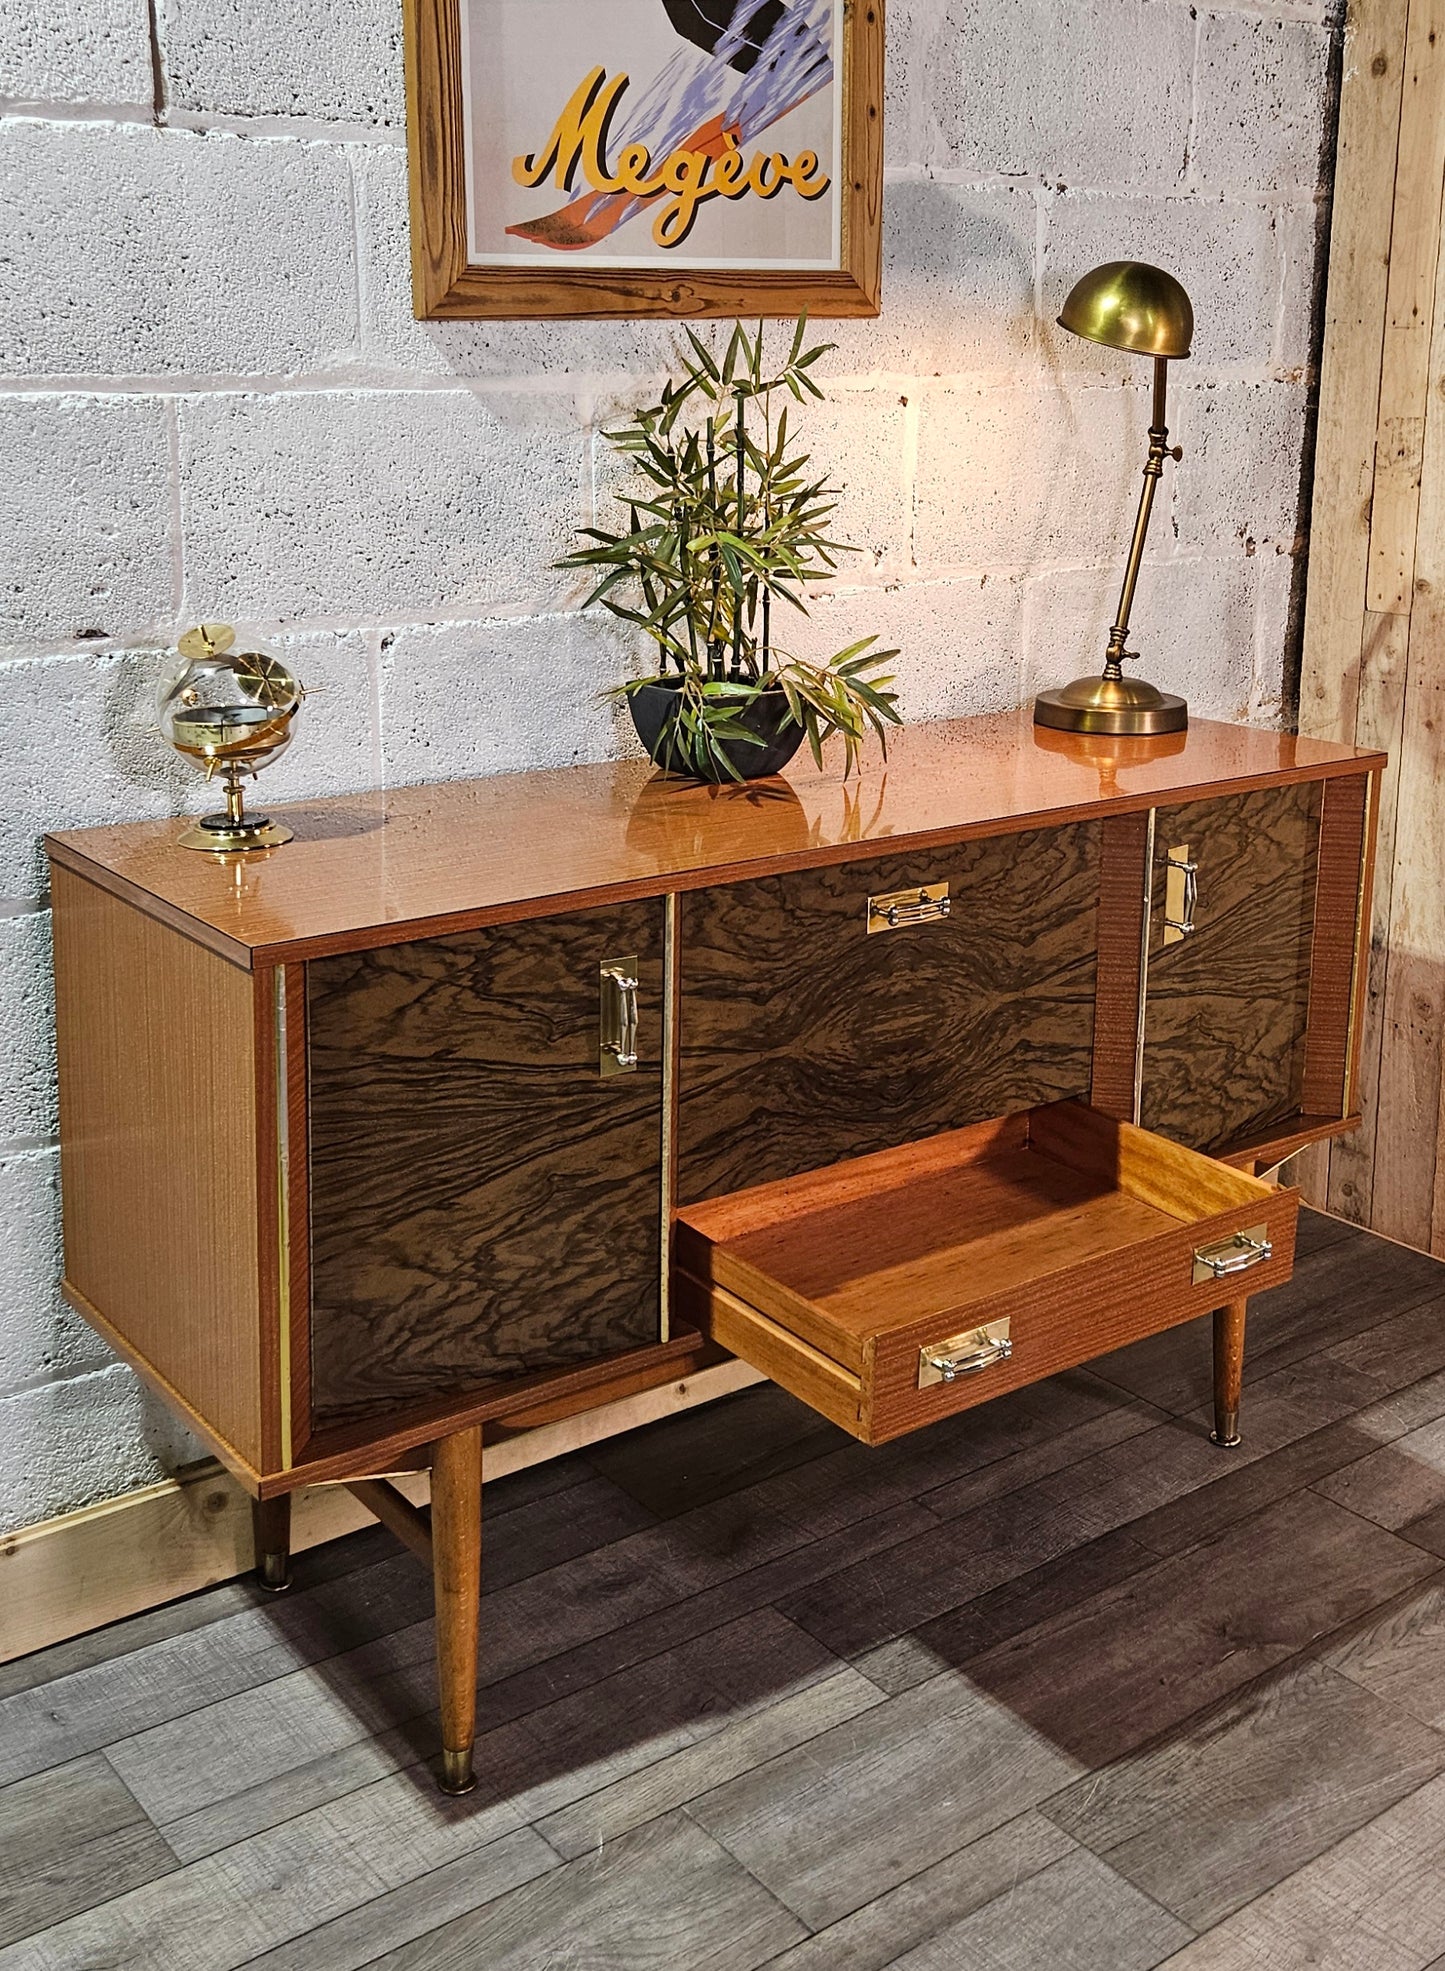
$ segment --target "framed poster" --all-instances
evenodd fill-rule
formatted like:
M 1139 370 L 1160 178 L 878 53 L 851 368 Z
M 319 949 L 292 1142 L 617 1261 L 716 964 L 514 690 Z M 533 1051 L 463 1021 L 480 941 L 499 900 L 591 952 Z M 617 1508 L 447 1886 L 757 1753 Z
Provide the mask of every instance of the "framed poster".
M 414 310 L 423 319 L 757 315 L 872 315 L 879 307 L 882 179 L 883 0 L 405 0 Z

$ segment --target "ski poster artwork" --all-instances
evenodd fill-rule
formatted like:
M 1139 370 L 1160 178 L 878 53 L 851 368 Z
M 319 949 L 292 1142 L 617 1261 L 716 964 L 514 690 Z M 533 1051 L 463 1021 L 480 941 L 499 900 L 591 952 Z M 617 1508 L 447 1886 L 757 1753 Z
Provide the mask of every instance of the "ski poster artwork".
M 463 0 L 463 69 L 470 260 L 483 267 L 558 265 L 834 269 L 840 265 L 842 0 Z

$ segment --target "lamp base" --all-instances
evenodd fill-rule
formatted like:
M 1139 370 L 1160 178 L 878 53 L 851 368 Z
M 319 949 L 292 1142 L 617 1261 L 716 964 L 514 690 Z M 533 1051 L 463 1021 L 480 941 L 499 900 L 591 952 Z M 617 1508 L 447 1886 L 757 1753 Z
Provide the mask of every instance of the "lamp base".
M 221 812 L 202 817 L 186 828 L 178 838 L 178 847 L 209 852 L 244 852 L 276 847 L 293 839 L 293 830 L 261 814 L 235 820 Z
M 1071 732 L 1113 735 L 1152 735 L 1184 731 L 1188 724 L 1187 703 L 1183 698 L 1169 694 L 1140 679 L 1091 675 L 1037 695 L 1034 707 L 1034 724 Z

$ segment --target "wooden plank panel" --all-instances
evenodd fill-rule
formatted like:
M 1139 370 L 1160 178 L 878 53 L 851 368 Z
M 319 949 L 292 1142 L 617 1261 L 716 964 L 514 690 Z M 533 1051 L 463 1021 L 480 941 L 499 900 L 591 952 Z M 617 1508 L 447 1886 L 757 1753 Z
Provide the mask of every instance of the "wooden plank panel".
M 1377 421 L 1408 0 L 1350 0 L 1346 28 L 1319 412 L 1301 687 L 1300 730 L 1321 737 L 1353 739 L 1360 653 L 1359 628 L 1365 601 Z
M 1366 608 L 1379 612 L 1408 613 L 1411 609 L 1431 358 L 1431 339 L 1445 156 L 1445 0 L 1410 0 L 1391 230 L 1370 536 Z
M 1145 1126 L 1200 1150 L 1223 1149 L 1301 1111 L 1321 786 L 1316 783 L 1158 810 L 1155 826 L 1154 874 L 1140 1120 Z M 1199 867 L 1195 934 L 1166 947 L 1167 863 L 1171 850 L 1186 845 Z
M 1445 1015 L 1445 890 L 1440 877 L 1440 844 L 1445 838 L 1445 641 L 1445 407 L 1445 256 L 1440 257 L 1436 270 L 1430 404 L 1423 459 L 1424 471 L 1404 695 L 1391 894 L 1390 941 L 1385 984 L 1385 1032 L 1378 1100 L 1384 1124 L 1378 1139 L 1372 1222 L 1378 1230 L 1429 1250 L 1438 1250 L 1445 1231 L 1436 1204 L 1442 1066 L 1441 1022 Z M 1441 79 L 1438 108 L 1445 122 L 1445 81 Z
M 313 1413 L 319 1425 L 544 1369 L 563 1368 L 655 1341 L 659 1331 L 661 1200 L 662 908 L 644 902 L 314 962 L 308 980 L 311 1152 Z M 639 958 L 642 1062 L 636 1073 L 606 1077 L 598 1073 L 599 971 L 604 959 Z
M 1356 727 L 1370 743 L 1389 755 L 1388 764 L 1379 776 L 1379 797 L 1373 849 L 1373 881 L 1368 929 L 1365 982 L 1359 1004 L 1358 1062 L 1355 1104 L 1362 1116 L 1360 1129 L 1335 1143 L 1328 1153 L 1326 1183 L 1305 1192 L 1353 1223 L 1371 1223 L 1384 1023 L 1384 1000 L 1392 892 L 1399 770 L 1409 638 L 1409 618 L 1391 614 L 1365 616 Z
M 53 873 L 63 1212 L 67 1281 L 202 1418 L 252 1465 L 261 1462 L 261 1282 L 258 1264 L 257 1077 L 252 976 L 59 867 Z
M 723 887 L 682 899 L 683 961 L 678 1131 L 679 1197 L 684 1203 L 786 1176 L 1088 1090 L 1092 1063 L 1094 964 L 1099 874 L 1099 825 L 1076 826 L 964 843 L 956 848 Z M 943 881 L 950 883 L 952 914 L 945 919 L 869 936 L 867 897 Z

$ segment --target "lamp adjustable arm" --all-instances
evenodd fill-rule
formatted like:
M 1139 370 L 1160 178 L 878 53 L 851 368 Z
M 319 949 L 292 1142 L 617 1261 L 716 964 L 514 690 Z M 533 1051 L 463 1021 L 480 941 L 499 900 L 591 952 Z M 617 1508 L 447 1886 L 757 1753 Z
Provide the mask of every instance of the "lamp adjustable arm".
M 1155 490 L 1163 472 L 1165 458 L 1181 459 L 1182 446 L 1169 447 L 1166 417 L 1167 357 L 1154 357 L 1153 408 L 1143 486 L 1116 617 L 1109 636 L 1104 677 L 1116 680 L 1122 678 L 1121 663 L 1137 654 L 1126 650 L 1130 617 L 1151 517 Z

